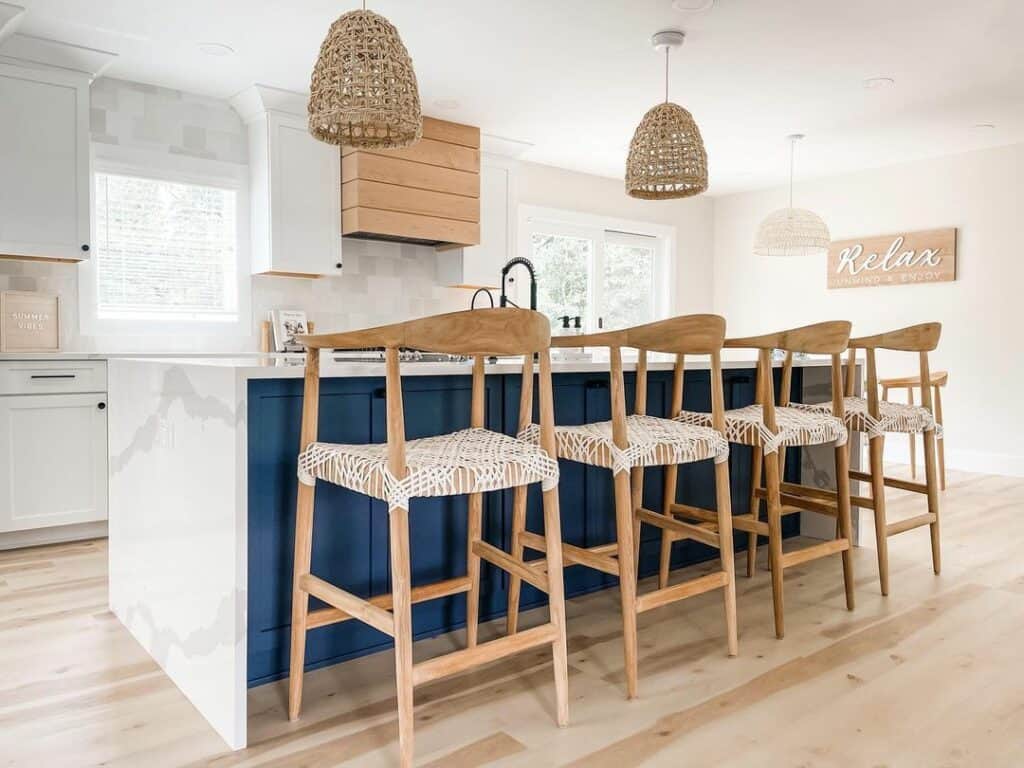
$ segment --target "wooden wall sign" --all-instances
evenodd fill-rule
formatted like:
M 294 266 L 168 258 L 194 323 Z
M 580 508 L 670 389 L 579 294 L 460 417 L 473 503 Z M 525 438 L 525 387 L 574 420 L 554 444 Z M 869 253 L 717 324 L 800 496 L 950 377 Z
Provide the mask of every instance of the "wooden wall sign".
M 0 352 L 55 352 L 60 350 L 59 296 L 23 291 L 0 291 Z
M 906 285 L 924 283 L 953 281 L 956 277 L 956 228 L 947 228 L 831 242 L 827 263 L 827 289 L 861 287 Z

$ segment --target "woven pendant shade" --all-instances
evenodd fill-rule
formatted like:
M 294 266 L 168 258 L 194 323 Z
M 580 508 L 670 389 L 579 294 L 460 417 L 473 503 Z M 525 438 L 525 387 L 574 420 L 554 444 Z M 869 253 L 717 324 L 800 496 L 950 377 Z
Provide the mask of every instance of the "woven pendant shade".
M 417 82 L 411 59 L 395 27 L 383 17 L 370 11 L 356 10 L 342 15 L 332 25 L 321 47 L 318 59 L 312 72 L 308 110 L 310 134 L 324 142 L 366 149 L 384 149 L 406 147 L 418 141 L 422 134 L 422 118 Z
M 689 112 L 677 104 L 665 102 L 648 111 L 637 128 L 631 141 L 625 176 L 626 191 L 631 197 L 643 199 L 668 199 L 689 197 L 703 193 L 708 187 L 707 155 L 699 129 Z
M 800 256 L 823 255 L 827 253 L 831 240 L 829 231 L 824 221 L 815 213 L 806 209 L 790 208 L 783 208 L 772 213 L 761 222 L 755 240 L 754 253 L 763 256 Z
M 822 218 L 812 211 L 793 207 L 793 176 L 795 149 L 796 143 L 804 138 L 803 134 L 793 134 L 787 137 L 790 143 L 790 167 L 789 206 L 775 211 L 767 216 L 760 225 L 756 234 L 753 251 L 756 255 L 781 257 L 822 256 L 827 254 L 831 239 L 829 230 Z

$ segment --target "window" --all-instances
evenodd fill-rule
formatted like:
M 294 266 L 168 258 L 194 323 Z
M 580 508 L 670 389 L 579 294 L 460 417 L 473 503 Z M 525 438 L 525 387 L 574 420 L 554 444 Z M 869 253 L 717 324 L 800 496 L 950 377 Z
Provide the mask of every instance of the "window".
M 674 228 L 604 219 L 581 214 L 524 207 L 520 218 L 521 240 L 537 272 L 538 288 L 538 310 L 549 316 L 553 328 L 561 327 L 560 316 L 581 316 L 586 330 L 617 329 L 652 321 L 669 314 L 673 277 L 668 254 L 674 238 Z
M 92 254 L 80 281 L 83 333 L 137 334 L 209 331 L 251 333 L 248 320 L 248 261 L 244 249 L 247 224 L 242 169 L 192 159 L 150 156 L 129 161 L 98 157 L 94 177 L 94 238 Z

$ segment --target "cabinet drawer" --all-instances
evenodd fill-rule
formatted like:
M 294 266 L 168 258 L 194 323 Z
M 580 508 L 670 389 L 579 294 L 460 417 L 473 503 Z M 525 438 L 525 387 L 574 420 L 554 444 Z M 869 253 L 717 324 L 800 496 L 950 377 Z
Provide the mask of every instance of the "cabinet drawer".
M 105 393 L 107 386 L 105 361 L 40 360 L 38 361 L 0 361 L 0 395 L 68 393 Z

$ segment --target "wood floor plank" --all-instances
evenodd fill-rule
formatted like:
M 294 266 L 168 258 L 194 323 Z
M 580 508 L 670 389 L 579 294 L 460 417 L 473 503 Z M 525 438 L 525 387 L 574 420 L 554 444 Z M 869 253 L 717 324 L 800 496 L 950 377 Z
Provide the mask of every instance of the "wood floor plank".
M 640 699 L 625 701 L 619 602 L 615 589 L 593 593 L 568 601 L 571 727 L 555 728 L 551 652 L 542 648 L 416 691 L 417 752 L 421 765 L 455 767 L 495 764 L 502 768 L 672 766 L 731 768 L 783 765 L 834 768 L 865 766 L 1017 766 L 1024 751 L 1024 670 L 1018 650 L 1024 630 L 1024 560 L 1016 553 L 1024 533 L 1024 480 L 951 471 L 941 502 L 944 564 L 942 576 L 932 574 L 927 530 L 908 531 L 890 540 L 891 595 L 880 596 L 874 552 L 865 546 L 854 551 L 858 611 L 845 611 L 840 567 L 829 559 L 801 564 L 786 573 L 787 637 L 774 639 L 766 551 L 754 579 L 737 579 L 741 655 L 727 659 L 721 596 L 713 591 L 639 616 Z M 249 749 L 232 753 L 107 609 L 105 540 L 0 552 L 0 765 L 10 768 L 71 765 L 116 768 L 267 768 L 308 766 L 370 768 L 396 764 L 393 660 L 387 651 L 307 674 L 303 719 L 287 721 L 283 681 L 249 691 Z M 464 631 L 415 643 L 416 660 L 461 648 Z M 887 498 L 892 520 L 922 512 L 921 496 L 893 489 Z M 706 574 L 717 566 L 708 562 L 672 574 L 672 583 Z M 547 621 L 545 608 L 522 614 L 523 628 Z M 502 635 L 501 621 L 480 625 L 481 640 Z M 872 516 L 861 515 L 870 540 Z

